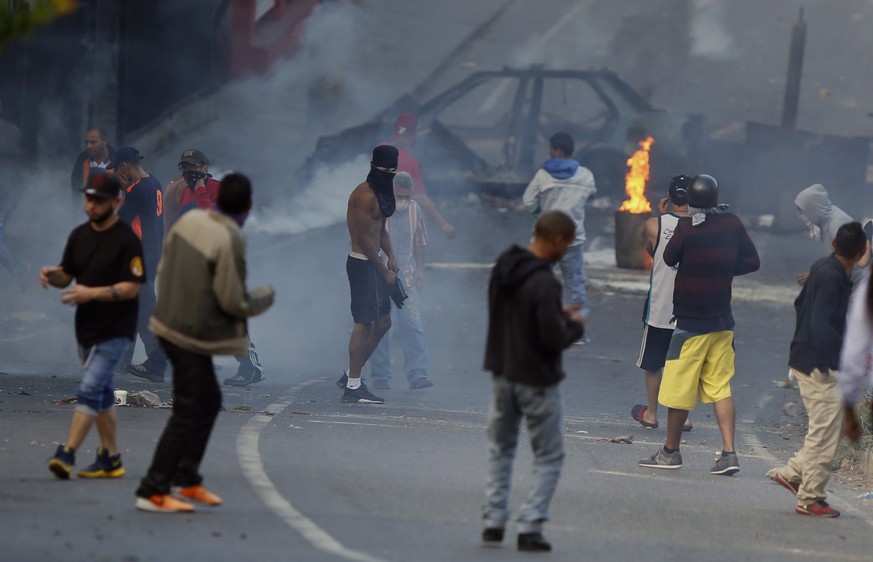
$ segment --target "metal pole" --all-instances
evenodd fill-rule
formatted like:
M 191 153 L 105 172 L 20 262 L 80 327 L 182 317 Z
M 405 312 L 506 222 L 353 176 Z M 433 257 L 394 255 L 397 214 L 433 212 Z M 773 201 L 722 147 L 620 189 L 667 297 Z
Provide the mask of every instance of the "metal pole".
M 783 128 L 794 129 L 796 125 L 798 111 L 806 33 L 806 25 L 803 18 L 804 9 L 800 7 L 799 20 L 794 24 L 792 32 L 787 77 L 781 125 Z

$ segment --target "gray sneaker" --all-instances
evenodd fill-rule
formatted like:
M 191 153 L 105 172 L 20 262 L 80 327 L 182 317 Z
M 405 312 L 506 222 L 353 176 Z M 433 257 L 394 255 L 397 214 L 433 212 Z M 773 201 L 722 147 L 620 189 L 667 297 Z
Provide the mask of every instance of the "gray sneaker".
M 720 475 L 727 475 L 729 476 L 737 473 L 740 469 L 737 455 L 734 451 L 730 453 L 723 454 L 715 459 L 716 463 L 710 471 L 711 474 Z
M 683 465 L 681 454 L 678 450 L 673 453 L 667 453 L 662 446 L 651 458 L 639 461 L 639 466 L 651 468 L 666 469 L 677 469 L 682 467 Z

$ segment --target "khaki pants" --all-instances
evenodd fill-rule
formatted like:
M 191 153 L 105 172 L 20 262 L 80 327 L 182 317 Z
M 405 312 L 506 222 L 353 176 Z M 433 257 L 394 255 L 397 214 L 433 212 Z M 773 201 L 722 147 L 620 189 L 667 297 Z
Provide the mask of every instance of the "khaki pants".
M 795 483 L 800 483 L 797 495 L 797 504 L 803 506 L 826 498 L 826 487 L 832 472 L 832 462 L 840 439 L 843 414 L 842 405 L 837 385 L 837 371 L 829 370 L 824 373 L 817 369 L 813 370 L 811 374 L 805 374 L 793 369 L 791 371 L 797 381 L 808 416 L 808 431 L 802 449 L 779 470 L 784 478 Z

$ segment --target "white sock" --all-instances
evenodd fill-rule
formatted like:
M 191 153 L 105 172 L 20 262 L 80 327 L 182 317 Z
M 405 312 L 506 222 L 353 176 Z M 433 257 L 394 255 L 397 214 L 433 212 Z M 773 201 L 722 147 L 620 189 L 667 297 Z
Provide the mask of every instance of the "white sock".
M 356 378 L 352 378 L 350 377 L 348 378 L 347 387 L 348 389 L 353 390 L 358 389 L 361 385 L 361 381 L 360 377 Z

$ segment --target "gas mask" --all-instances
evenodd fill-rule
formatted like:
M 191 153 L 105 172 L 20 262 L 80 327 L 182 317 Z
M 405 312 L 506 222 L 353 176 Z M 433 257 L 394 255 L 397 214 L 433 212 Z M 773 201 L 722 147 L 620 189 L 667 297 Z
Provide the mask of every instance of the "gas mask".
M 211 177 L 207 173 L 195 170 L 189 170 L 191 169 L 182 171 L 182 175 L 189 187 L 193 189 L 198 181 L 202 180 L 205 181 L 209 177 Z
M 410 203 L 410 199 L 406 198 L 396 198 L 396 212 L 401 213 L 405 212 L 409 209 Z

